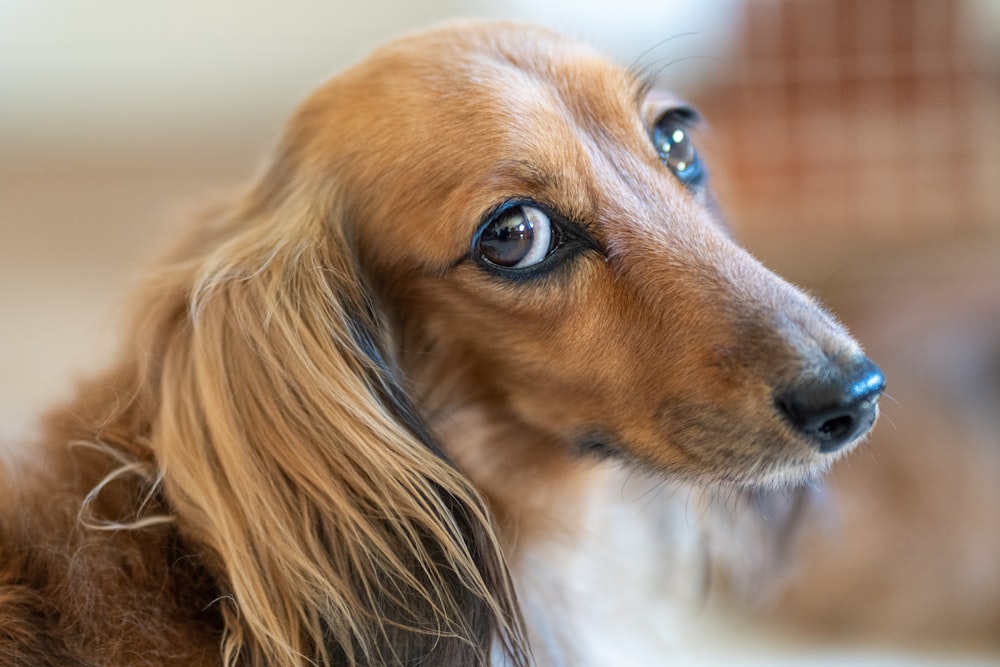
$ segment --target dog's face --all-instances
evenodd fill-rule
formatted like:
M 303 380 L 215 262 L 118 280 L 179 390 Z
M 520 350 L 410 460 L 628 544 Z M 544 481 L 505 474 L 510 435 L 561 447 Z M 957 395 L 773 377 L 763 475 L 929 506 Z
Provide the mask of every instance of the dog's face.
M 732 241 L 716 219 L 697 145 L 697 114 L 577 44 L 541 30 L 495 25 L 434 32 L 396 43 L 330 83 L 303 106 L 289 132 L 284 166 L 314 185 L 319 203 L 330 181 L 347 202 L 344 214 L 361 266 L 390 322 L 402 371 L 425 390 L 449 376 L 468 392 L 464 398 L 520 425 L 544 450 L 570 456 L 617 456 L 681 478 L 755 485 L 800 479 L 823 469 L 871 427 L 883 380 L 846 332 L 809 298 L 767 270 Z

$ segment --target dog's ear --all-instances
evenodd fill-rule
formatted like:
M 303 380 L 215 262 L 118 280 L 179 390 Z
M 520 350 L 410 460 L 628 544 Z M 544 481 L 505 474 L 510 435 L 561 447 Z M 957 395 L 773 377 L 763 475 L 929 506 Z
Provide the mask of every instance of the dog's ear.
M 154 315 L 139 332 L 138 349 L 153 345 L 156 357 L 143 374 L 156 383 L 157 414 L 151 432 L 151 444 L 163 471 L 163 490 L 185 535 L 210 548 L 208 559 L 216 562 L 227 629 L 225 648 L 229 663 L 280 665 L 319 664 L 488 664 L 491 652 L 502 647 L 512 664 L 526 664 L 516 603 L 487 508 L 473 487 L 441 454 L 411 408 L 387 354 L 385 336 L 348 241 L 339 194 L 265 182 L 254 194 L 201 229 L 150 284 L 144 298 Z

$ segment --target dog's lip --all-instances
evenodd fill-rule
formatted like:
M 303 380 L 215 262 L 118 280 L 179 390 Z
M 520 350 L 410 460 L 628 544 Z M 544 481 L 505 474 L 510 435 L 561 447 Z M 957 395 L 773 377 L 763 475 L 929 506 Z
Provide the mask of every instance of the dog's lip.
M 627 458 L 627 449 L 615 438 L 600 430 L 587 430 L 573 438 L 573 448 L 581 457 L 602 460 Z
M 573 450 L 580 458 L 628 465 L 675 480 L 684 480 L 709 486 L 721 486 L 753 489 L 791 487 L 812 483 L 828 471 L 831 464 L 839 456 L 822 454 L 813 446 L 790 433 L 773 436 L 784 441 L 781 451 L 739 452 L 722 447 L 706 452 L 674 443 L 673 447 L 678 450 L 687 462 L 666 464 L 647 455 L 642 455 L 605 429 L 589 428 L 569 440 Z M 728 462 L 720 464 L 720 458 L 726 458 Z
M 829 458 L 810 452 L 802 456 L 793 455 L 784 457 L 774 455 L 761 458 L 755 465 L 749 466 L 744 473 L 727 476 L 725 480 L 743 487 L 756 488 L 780 486 L 785 487 L 808 483 L 826 473 L 831 463 Z

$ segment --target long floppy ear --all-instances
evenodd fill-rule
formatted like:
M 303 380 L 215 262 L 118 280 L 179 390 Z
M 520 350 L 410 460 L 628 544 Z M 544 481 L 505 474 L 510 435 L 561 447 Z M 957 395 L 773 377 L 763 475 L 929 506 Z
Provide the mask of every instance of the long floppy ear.
M 161 300 L 156 310 L 174 314 L 142 334 L 157 338 L 161 356 L 146 377 L 156 377 L 160 404 L 150 439 L 163 473 L 163 491 L 184 534 L 209 547 L 218 571 L 226 629 L 224 644 L 227 664 L 488 665 L 491 653 L 501 649 L 510 664 L 527 664 L 516 603 L 487 509 L 472 486 L 438 451 L 410 408 L 391 365 L 385 361 L 385 340 L 347 240 L 337 194 L 328 190 L 321 207 L 315 193 L 287 191 L 253 196 L 207 229 L 160 274 L 158 287 L 147 298 Z

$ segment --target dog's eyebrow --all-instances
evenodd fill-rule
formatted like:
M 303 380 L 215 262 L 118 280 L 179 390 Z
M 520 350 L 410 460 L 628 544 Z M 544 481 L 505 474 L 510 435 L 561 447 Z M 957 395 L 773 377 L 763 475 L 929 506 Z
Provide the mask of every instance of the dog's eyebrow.
M 658 116 L 666 112 L 672 113 L 680 120 L 689 127 L 696 128 L 704 125 L 703 118 L 699 111 L 687 103 L 682 99 L 659 88 L 659 70 L 643 69 L 637 68 L 626 70 L 634 87 L 633 98 L 633 103 L 642 117 L 650 95 L 656 95 L 658 102 L 655 106 Z
M 632 84 L 635 88 L 632 99 L 638 109 L 642 109 L 642 104 L 651 90 L 656 87 L 656 76 L 651 72 L 629 72 L 632 76 Z
M 700 126 L 704 125 L 703 117 L 698 110 L 684 103 L 679 103 L 670 107 L 666 110 L 682 122 L 682 124 L 692 129 L 696 129 Z
M 628 70 L 628 73 L 631 78 L 634 89 L 633 100 L 636 107 L 641 110 L 644 102 L 649 93 L 657 86 L 658 74 L 656 71 L 646 69 L 644 70 Z
M 515 182 L 519 188 L 523 188 L 528 191 L 520 193 L 526 195 L 550 191 L 558 189 L 559 185 L 558 177 L 535 162 L 521 158 L 510 158 L 500 161 L 497 165 L 496 172 L 504 178 Z

